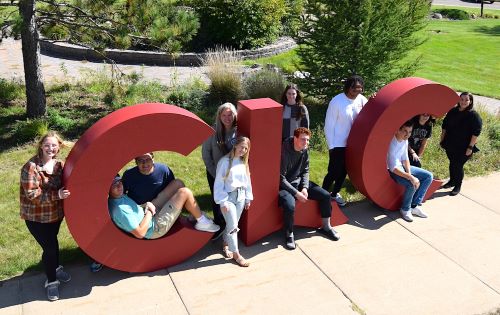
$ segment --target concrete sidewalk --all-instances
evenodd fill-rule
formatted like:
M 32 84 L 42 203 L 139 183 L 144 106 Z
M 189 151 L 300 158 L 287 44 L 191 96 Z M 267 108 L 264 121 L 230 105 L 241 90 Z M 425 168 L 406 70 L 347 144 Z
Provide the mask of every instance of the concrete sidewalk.
M 308 228 L 297 231 L 298 247 L 296 251 L 288 251 L 283 248 L 280 232 L 269 236 L 250 247 L 242 247 L 242 254 L 252 262 L 249 268 L 241 268 L 223 258 L 218 245 L 209 244 L 187 261 L 174 267 L 152 273 L 133 275 L 108 269 L 92 275 L 86 265 L 67 266 L 73 277 L 71 282 L 60 287 L 61 299 L 56 302 L 47 302 L 43 288 L 44 276 L 40 274 L 19 277 L 0 283 L 0 314 L 241 314 L 358 314 L 481 314 L 500 307 L 500 200 L 499 195 L 500 171 L 489 176 L 470 179 L 464 183 L 461 194 L 455 197 L 448 196 L 446 191 L 439 191 L 423 206 L 430 216 L 427 220 L 418 218 L 412 223 L 404 222 L 397 213 L 384 211 L 366 201 L 351 205 L 344 210 L 351 222 L 337 228 L 343 238 L 337 242 L 331 242 Z

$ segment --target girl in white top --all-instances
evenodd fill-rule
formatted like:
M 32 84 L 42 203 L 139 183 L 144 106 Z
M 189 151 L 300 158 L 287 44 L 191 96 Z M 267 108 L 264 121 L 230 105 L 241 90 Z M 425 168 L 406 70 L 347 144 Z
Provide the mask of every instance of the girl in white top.
M 230 153 L 221 158 L 217 165 L 216 174 L 214 185 L 214 201 L 219 204 L 226 223 L 226 227 L 223 236 L 223 249 L 224 255 L 228 258 L 233 258 L 239 266 L 248 267 L 249 263 L 239 254 L 237 234 L 239 230 L 238 225 L 243 209 L 248 209 L 253 198 L 248 162 L 248 158 L 250 149 L 250 140 L 245 137 L 238 137 Z

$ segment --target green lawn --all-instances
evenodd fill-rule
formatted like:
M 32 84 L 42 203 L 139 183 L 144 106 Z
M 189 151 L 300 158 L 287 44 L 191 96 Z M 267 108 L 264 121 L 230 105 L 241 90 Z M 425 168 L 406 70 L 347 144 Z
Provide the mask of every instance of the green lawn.
M 457 21 L 441 20 L 431 21 L 426 29 L 426 33 L 429 37 L 428 41 L 416 49 L 415 54 L 423 54 L 422 62 L 415 75 L 429 79 L 449 86 L 458 91 L 468 91 L 472 93 L 495 98 L 500 98 L 500 91 L 498 82 L 500 82 L 500 20 L 494 19 L 478 19 L 474 20 Z

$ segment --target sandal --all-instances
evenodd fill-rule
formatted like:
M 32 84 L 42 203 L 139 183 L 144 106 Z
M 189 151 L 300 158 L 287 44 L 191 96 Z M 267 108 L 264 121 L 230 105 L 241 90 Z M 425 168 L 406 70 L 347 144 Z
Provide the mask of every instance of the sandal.
M 222 250 L 223 250 L 224 257 L 231 259 L 233 258 L 233 254 L 229 249 L 227 245 L 224 245 Z
M 243 258 L 240 254 L 238 258 L 234 258 L 235 262 L 241 267 L 249 267 L 250 263 Z

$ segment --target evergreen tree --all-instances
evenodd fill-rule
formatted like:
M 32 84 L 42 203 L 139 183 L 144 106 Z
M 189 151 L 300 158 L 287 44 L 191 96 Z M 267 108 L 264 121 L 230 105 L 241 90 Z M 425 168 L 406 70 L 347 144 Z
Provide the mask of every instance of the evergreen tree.
M 405 59 L 409 51 L 423 43 L 424 37 L 414 34 L 426 25 L 426 18 L 430 10 L 430 0 L 334 0 L 308 0 L 305 5 L 306 11 L 301 29 L 298 36 L 298 41 L 301 45 L 298 52 L 302 60 L 303 70 L 310 74 L 300 82 L 308 93 L 323 98 L 327 98 L 339 93 L 342 89 L 344 79 L 353 74 L 361 75 L 365 81 L 365 88 L 370 94 L 389 82 L 401 77 L 409 76 L 415 69 L 419 61 L 419 57 L 412 60 Z

